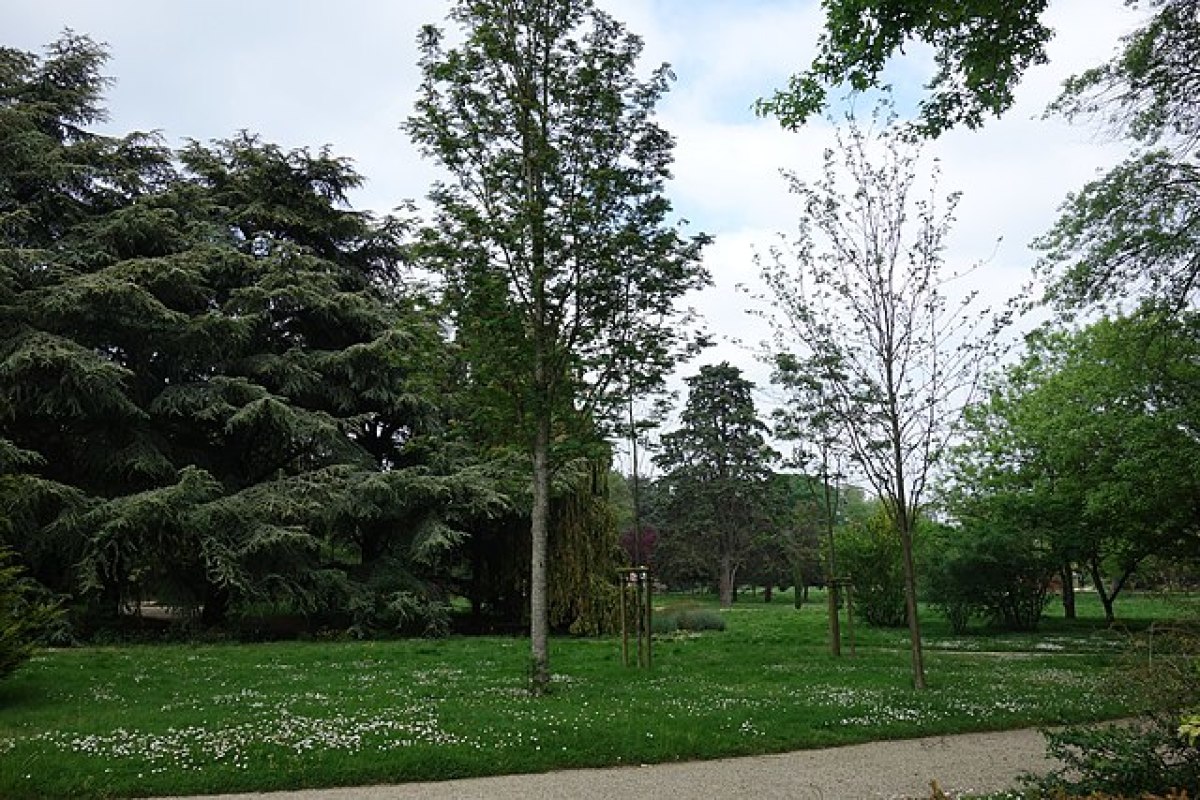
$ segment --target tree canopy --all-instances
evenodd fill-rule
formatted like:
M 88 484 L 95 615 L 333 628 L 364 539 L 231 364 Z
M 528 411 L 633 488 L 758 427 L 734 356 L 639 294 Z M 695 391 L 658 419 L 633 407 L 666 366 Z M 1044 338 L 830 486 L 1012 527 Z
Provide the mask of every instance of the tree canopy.
M 696 375 L 687 378 L 688 394 L 679 429 L 664 435 L 655 462 L 664 472 L 659 492 L 665 492 L 670 524 L 666 536 L 689 540 L 700 561 L 717 577 L 721 604 L 726 608 L 732 603 L 737 573 L 749 560 L 755 541 L 771 523 L 766 506 L 771 477 L 770 465 L 776 456 L 766 443 L 767 426 L 758 418 L 752 394 L 753 383 L 744 378 L 738 368 L 726 362 L 702 367 Z
M 1040 19 L 1049 0 L 1019 0 L 1015 3 L 978 0 L 824 0 L 825 23 L 815 57 L 808 69 L 790 78 L 788 87 L 757 103 L 759 113 L 775 115 L 785 127 L 795 128 L 825 109 L 829 90 L 842 84 L 857 92 L 878 86 L 889 60 L 915 39 L 933 46 L 936 71 L 926 87 L 928 94 L 920 103 L 918 128 L 932 137 L 958 125 L 979 128 L 989 116 L 998 116 L 1012 106 L 1017 85 L 1028 67 L 1046 62 L 1045 46 L 1054 33 Z
M 401 222 L 349 210 L 345 194 L 361 180 L 345 161 L 324 151 L 282 150 L 248 134 L 171 153 L 152 136 L 104 137 L 84 128 L 102 116 L 104 50 L 85 37 L 70 35 L 49 48 L 45 58 L 4 50 L 0 197 L 0 487 L 7 515 L 0 533 L 42 583 L 114 617 L 123 606 L 147 597 L 203 613 L 205 622 L 219 623 L 230 609 L 256 602 L 282 602 L 300 610 L 351 613 L 372 624 L 363 593 L 408 591 L 423 598 L 470 516 L 494 514 L 508 503 L 491 480 L 448 452 L 438 432 L 445 344 L 428 303 L 395 281 L 404 257 Z M 359 563 L 353 581 L 345 564 L 327 554 L 348 546 Z M 379 584 L 385 562 L 393 576 Z
M 684 238 L 668 220 L 670 205 L 663 192 L 675 142 L 654 119 L 655 107 L 668 87 L 669 71 L 664 64 L 642 80 L 635 73 L 643 42 L 588 0 L 489 0 L 455 3 L 449 19 L 461 29 L 462 42 L 448 48 L 443 31 L 430 25 L 420 33 L 423 80 L 416 109 L 405 128 L 425 153 L 446 169 L 450 179 L 436 184 L 429 196 L 437 208 L 435 225 L 427 230 L 425 252 L 445 283 L 445 302 L 482 408 L 498 412 L 508 438 L 526 451 L 532 464 L 530 611 L 534 689 L 549 687 L 547 568 L 552 476 L 631 394 L 659 384 L 689 340 L 675 301 L 708 280 L 698 256 L 707 237 Z
M 1176 318 L 1149 311 L 1126 317 L 1101 319 L 1075 332 L 1050 332 L 1035 337 L 1023 359 L 1004 371 L 985 401 L 969 410 L 969 441 L 956 452 L 951 509 L 966 524 L 973 520 L 1035 538 L 1067 570 L 1073 564 L 1088 572 L 1111 620 L 1113 600 L 1140 564 L 1151 555 L 1181 556 L 1194 545 L 1200 501 L 1200 409 L 1195 390 L 1199 336 L 1195 313 Z

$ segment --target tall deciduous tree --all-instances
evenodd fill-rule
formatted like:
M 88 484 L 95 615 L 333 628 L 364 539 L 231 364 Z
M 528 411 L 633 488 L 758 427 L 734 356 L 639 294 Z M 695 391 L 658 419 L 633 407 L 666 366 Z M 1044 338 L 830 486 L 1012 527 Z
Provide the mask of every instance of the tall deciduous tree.
M 447 48 L 442 31 L 430 25 L 420 33 L 422 85 L 415 112 L 405 127 L 422 149 L 448 172 L 449 180 L 436 184 L 430 195 L 437 208 L 436 227 L 429 231 L 430 264 L 442 274 L 457 336 L 475 380 L 487 388 L 510 429 L 518 431 L 531 458 L 533 482 L 530 602 L 533 689 L 540 692 L 549 686 L 547 557 L 551 483 L 557 445 L 571 442 L 573 430 L 610 418 L 616 402 L 635 389 L 657 383 L 672 364 L 685 333 L 674 305 L 683 293 L 707 281 L 697 257 L 705 238 L 686 239 L 666 223 L 670 207 L 663 194 L 674 141 L 652 118 L 671 74 L 664 65 L 643 82 L 634 73 L 643 43 L 587 0 L 459 0 L 449 18 L 462 29 L 462 43 Z
M 765 505 L 774 453 L 765 442 L 766 426 L 757 416 L 752 395 L 753 384 L 743 377 L 740 370 L 726 362 L 702 367 L 697 375 L 687 379 L 688 397 L 678 430 L 662 436 L 661 451 L 654 460 L 666 473 L 659 482 L 664 486 L 674 535 L 693 539 L 717 575 L 721 606 L 731 606 L 738 570 L 749 555 L 756 536 L 772 523 Z
M 894 126 L 881 128 L 875 138 L 852 120 L 840 138 L 840 150 L 826 152 L 824 177 L 813 184 L 791 177 L 791 189 L 802 200 L 797 234 L 790 246 L 777 248 L 761 272 L 773 298 L 773 320 L 781 343 L 809 366 L 806 371 L 821 385 L 822 404 L 848 444 L 855 463 L 883 501 L 902 545 L 914 686 L 923 689 L 925 682 L 912 540 L 931 468 L 943 451 L 953 421 L 981 371 L 992 331 L 983 315 L 968 313 L 973 294 L 957 301 L 946 297 L 943 251 L 957 195 L 941 200 L 932 187 L 926 200 L 914 196 L 919 150 Z M 879 154 L 870 152 L 877 141 Z

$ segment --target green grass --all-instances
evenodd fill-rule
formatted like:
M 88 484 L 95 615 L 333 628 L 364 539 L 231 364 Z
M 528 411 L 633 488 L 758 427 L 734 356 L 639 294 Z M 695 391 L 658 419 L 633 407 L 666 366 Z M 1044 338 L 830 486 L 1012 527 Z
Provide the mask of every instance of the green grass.
M 681 633 L 656 639 L 652 672 L 622 667 L 618 639 L 556 639 L 552 644 L 555 692 L 535 699 L 525 693 L 528 642 L 498 637 L 364 643 L 338 642 L 84 648 L 42 653 L 0 687 L 0 797 L 97 797 L 226 792 L 440 779 L 478 775 L 763 753 L 881 739 L 1110 718 L 1130 713 L 1132 700 L 1112 691 L 1108 669 L 1130 634 L 1105 629 L 1095 614 L 1072 624 L 1051 619 L 1041 635 L 951 637 L 944 622 L 927 612 L 929 691 L 911 691 L 904 632 L 856 627 L 857 657 L 834 659 L 826 651 L 824 604 L 819 595 L 797 612 L 786 596 L 767 606 L 748 597 L 725 615 L 725 632 Z M 1138 628 L 1168 609 L 1126 601 Z

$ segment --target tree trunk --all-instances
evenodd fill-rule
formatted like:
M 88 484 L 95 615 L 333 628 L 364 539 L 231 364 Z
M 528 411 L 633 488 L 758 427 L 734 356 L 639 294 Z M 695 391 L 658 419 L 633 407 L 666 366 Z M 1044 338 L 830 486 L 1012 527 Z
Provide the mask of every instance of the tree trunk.
M 826 589 L 828 605 L 830 643 L 831 654 L 836 657 L 841 657 L 840 622 L 838 603 L 838 590 L 832 580 L 827 582 Z
M 731 608 L 733 601 L 734 567 L 732 563 L 732 558 L 728 555 L 722 555 L 720 559 L 719 572 L 719 600 L 721 608 Z
M 550 677 L 548 643 L 549 617 L 547 565 L 550 495 L 550 467 L 549 463 L 550 429 L 549 414 L 544 413 L 537 423 L 533 452 L 533 501 L 531 519 L 530 635 L 531 639 L 531 691 L 535 694 L 544 694 L 549 690 Z
M 1094 587 L 1103 607 L 1107 624 L 1112 625 L 1115 621 L 1115 614 L 1113 608 L 1116 592 L 1109 593 L 1106 589 L 1098 560 L 1094 558 L 1089 560 L 1089 568 L 1092 578 Z
M 771 603 L 773 596 L 773 588 L 771 584 L 767 584 L 764 588 L 763 601 L 765 603 Z
M 209 584 L 206 588 L 201 617 L 201 624 L 207 628 L 217 627 L 224 624 L 231 601 L 230 593 L 226 589 Z
M 1065 619 L 1074 620 L 1077 618 L 1076 609 L 1076 601 L 1073 565 L 1069 561 L 1064 563 L 1061 570 L 1062 586 L 1062 601 Z
M 899 517 L 905 581 L 905 599 L 911 647 L 911 666 L 914 689 L 924 690 L 926 686 L 920 623 L 919 618 L 915 569 L 913 554 L 913 542 L 912 521 L 907 513 L 902 511 Z
M 841 642 L 838 587 L 836 583 L 837 573 L 835 531 L 837 499 L 829 480 L 827 465 L 827 459 L 823 459 L 822 474 L 822 489 L 827 543 L 826 580 L 826 588 L 828 603 L 828 619 L 831 655 L 841 657 Z

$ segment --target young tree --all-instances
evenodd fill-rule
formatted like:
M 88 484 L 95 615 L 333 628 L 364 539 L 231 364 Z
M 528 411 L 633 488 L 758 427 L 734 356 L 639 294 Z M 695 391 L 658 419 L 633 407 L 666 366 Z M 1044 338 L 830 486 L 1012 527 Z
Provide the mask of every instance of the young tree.
M 543 692 L 549 685 L 547 558 L 552 473 L 573 433 L 612 418 L 631 389 L 656 384 L 673 362 L 686 333 L 673 304 L 708 279 L 698 260 L 704 237 L 687 240 L 665 223 L 671 207 L 663 195 L 674 141 L 652 118 L 671 74 L 664 65 L 643 82 L 633 73 L 643 43 L 588 0 L 459 0 L 449 15 L 464 34 L 460 44 L 447 48 L 442 31 L 430 25 L 420 33 L 423 81 L 416 111 L 404 126 L 412 137 L 450 176 L 429 194 L 437 209 L 436 226 L 427 233 L 429 264 L 441 273 L 456 335 L 474 380 L 489 391 L 507 426 L 523 439 L 532 463 L 530 618 L 533 690 Z
M 845 440 L 856 464 L 883 501 L 902 545 L 914 687 L 925 685 L 912 539 L 932 466 L 940 457 L 961 404 L 967 400 L 981 371 L 992 335 L 985 316 L 968 313 L 973 294 L 955 302 L 946 297 L 942 253 L 957 196 L 952 194 L 941 208 L 933 187 L 927 200 L 914 198 L 918 150 L 895 125 L 882 128 L 874 138 L 853 121 L 839 138 L 840 152 L 826 151 L 824 177 L 812 185 L 792 176 L 790 189 L 802 199 L 798 234 L 790 249 L 777 247 L 761 272 L 773 298 L 773 320 L 782 346 L 796 351 L 822 390 L 822 405 Z M 877 140 L 881 154 L 873 157 L 871 149 Z
M 721 606 L 729 607 L 732 603 L 737 573 L 761 529 L 771 524 L 765 507 L 771 464 L 777 455 L 765 444 L 766 425 L 757 417 L 752 396 L 753 384 L 742 377 L 740 369 L 726 363 L 703 366 L 698 374 L 688 379 L 689 393 L 679 429 L 662 436 L 661 451 L 654 460 L 665 472 L 661 482 L 665 486 L 674 535 L 694 539 L 717 573 Z
M 788 391 L 788 404 L 776 411 L 776 436 L 795 442 L 791 466 L 814 473 L 815 480 L 804 480 L 824 539 L 825 570 L 831 654 L 841 656 L 841 639 L 839 609 L 838 566 L 835 533 L 843 497 L 847 452 L 840 434 L 837 418 L 831 412 L 819 370 L 814 370 L 785 351 L 777 357 L 773 379 Z

